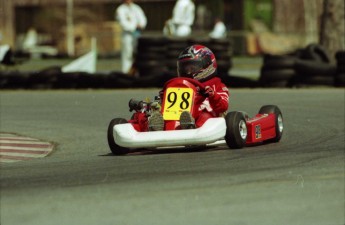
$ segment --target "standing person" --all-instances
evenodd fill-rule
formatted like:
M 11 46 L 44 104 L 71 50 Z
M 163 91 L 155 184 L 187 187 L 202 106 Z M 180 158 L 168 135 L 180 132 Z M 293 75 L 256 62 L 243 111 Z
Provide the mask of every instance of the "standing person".
M 209 34 L 210 37 L 216 39 L 225 38 L 227 34 L 226 35 L 227 30 L 225 25 L 221 19 L 220 18 L 216 18 L 215 21 L 214 27 L 212 31 Z
M 123 0 L 123 3 L 117 8 L 116 13 L 116 18 L 119 22 L 122 29 L 122 48 L 121 52 L 122 72 L 124 73 L 128 73 L 132 67 L 133 61 L 133 56 L 134 50 L 137 45 L 137 40 L 140 35 L 141 31 L 146 27 L 147 23 L 147 19 L 143 11 L 140 6 L 136 4 L 131 0 Z
M 192 30 L 191 27 L 193 25 L 195 16 L 195 6 L 192 0 L 177 0 L 173 10 L 172 22 L 175 27 L 173 36 L 174 35 L 180 37 L 184 37 L 190 35 Z

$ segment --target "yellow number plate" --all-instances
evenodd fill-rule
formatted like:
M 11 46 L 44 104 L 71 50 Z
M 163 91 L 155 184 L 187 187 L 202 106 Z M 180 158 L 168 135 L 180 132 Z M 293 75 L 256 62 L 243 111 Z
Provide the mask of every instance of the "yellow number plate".
M 192 103 L 194 91 L 190 88 L 168 88 L 165 96 L 164 103 L 163 116 L 164 120 L 179 120 L 180 116 L 180 115 L 183 111 L 187 111 L 190 112 L 191 110 Z

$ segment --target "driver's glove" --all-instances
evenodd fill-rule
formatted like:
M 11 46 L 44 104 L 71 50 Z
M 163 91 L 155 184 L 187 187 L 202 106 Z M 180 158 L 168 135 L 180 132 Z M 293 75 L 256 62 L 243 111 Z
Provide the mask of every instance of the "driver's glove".
M 202 96 L 207 97 L 213 97 L 215 93 L 213 89 L 209 86 L 207 86 L 203 89 L 205 90 L 201 90 L 200 93 Z

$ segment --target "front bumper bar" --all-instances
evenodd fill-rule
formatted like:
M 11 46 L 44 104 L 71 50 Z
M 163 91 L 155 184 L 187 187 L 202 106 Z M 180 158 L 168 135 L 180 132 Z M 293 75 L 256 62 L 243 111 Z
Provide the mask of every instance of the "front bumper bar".
M 119 124 L 114 126 L 114 133 L 113 131 L 115 142 L 120 146 L 130 148 L 140 148 L 163 147 L 182 146 L 203 145 L 212 143 L 224 138 L 226 131 L 226 124 L 224 118 L 220 117 L 221 118 L 211 118 L 206 121 L 202 127 L 196 129 L 182 130 L 162 131 L 140 132 L 136 131 L 130 123 L 123 124 Z

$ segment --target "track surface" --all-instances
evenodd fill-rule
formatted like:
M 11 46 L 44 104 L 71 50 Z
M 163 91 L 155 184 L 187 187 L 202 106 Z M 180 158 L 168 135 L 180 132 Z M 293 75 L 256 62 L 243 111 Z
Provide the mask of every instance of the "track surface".
M 343 225 L 345 221 L 344 216 L 344 89 L 240 89 L 231 91 L 231 110 L 242 110 L 254 115 L 263 104 L 277 104 L 283 112 L 285 127 L 283 137 L 280 143 L 251 147 L 240 150 L 229 150 L 224 146 L 203 151 L 172 151 L 135 153 L 120 157 L 109 154 L 106 138 L 107 123 L 114 117 L 130 117 L 127 107 L 128 100 L 132 97 L 139 99 L 153 96 L 158 90 L 71 91 L 15 91 L 1 92 L 1 132 L 12 132 L 56 143 L 56 150 L 46 158 L 16 163 L 1 164 L 1 225 L 28 224 L 160 224 L 231 224 L 242 225 L 263 224 L 268 225 L 284 224 Z

